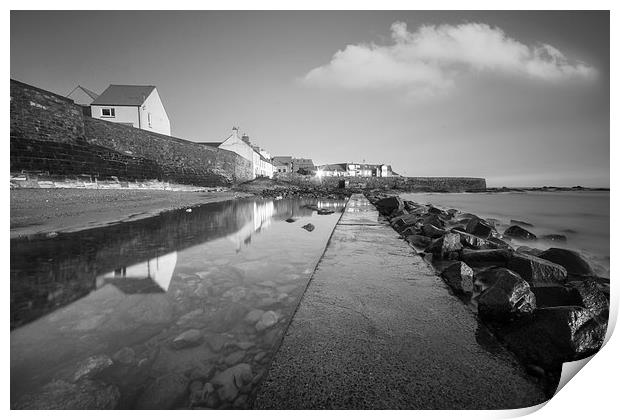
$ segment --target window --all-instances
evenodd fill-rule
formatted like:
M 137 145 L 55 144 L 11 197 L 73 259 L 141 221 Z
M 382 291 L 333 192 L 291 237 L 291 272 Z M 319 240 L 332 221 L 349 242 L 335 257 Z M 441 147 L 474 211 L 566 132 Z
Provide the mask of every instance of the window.
M 101 111 L 101 116 L 104 117 L 112 118 L 115 117 L 115 109 L 113 108 L 102 108 Z
M 149 113 L 151 112 L 147 113 L 148 125 L 150 127 L 152 127 L 151 121 L 152 123 L 151 117 L 151 113 Z

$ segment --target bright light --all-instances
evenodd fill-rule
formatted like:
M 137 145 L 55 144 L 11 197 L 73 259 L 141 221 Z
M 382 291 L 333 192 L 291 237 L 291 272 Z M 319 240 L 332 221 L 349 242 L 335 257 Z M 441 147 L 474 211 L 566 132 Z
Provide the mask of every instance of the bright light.
M 322 178 L 324 174 L 323 170 L 319 170 L 321 169 L 317 170 L 316 175 L 317 177 Z

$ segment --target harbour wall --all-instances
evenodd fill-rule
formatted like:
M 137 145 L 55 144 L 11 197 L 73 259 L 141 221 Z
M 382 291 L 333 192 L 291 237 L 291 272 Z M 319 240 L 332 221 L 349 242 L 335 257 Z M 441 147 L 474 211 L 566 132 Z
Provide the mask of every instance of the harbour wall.
M 98 180 L 116 179 L 122 181 L 156 180 L 201 186 L 226 186 L 253 179 L 251 162 L 232 152 L 202 145 L 186 140 L 97 119 L 87 116 L 82 106 L 75 104 L 72 100 L 27 84 L 11 79 L 10 90 L 10 173 L 32 172 L 45 174 L 54 177 L 89 177 Z

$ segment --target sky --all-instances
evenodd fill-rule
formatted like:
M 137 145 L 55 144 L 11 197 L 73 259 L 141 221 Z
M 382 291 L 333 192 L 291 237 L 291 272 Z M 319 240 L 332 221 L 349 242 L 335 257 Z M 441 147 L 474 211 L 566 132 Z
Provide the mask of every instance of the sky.
M 541 186 L 545 185 L 609 187 L 610 137 L 609 12 L 347 11 L 136 11 L 11 11 L 11 78 L 66 96 L 78 84 L 100 93 L 110 84 L 156 85 L 169 117 L 173 136 L 199 142 L 223 141 L 236 125 L 256 144 L 277 155 L 312 158 L 316 164 L 351 162 L 385 163 L 404 176 L 471 176 L 487 178 L 487 186 Z

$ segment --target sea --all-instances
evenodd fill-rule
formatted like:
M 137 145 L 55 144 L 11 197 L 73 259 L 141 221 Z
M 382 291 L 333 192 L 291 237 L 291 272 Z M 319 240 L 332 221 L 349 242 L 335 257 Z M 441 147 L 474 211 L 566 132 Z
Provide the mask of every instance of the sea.
M 454 208 L 464 212 L 472 213 L 484 218 L 495 219 L 496 227 L 500 233 L 511 225 L 511 220 L 523 221 L 534 226 L 525 228 L 538 236 L 549 234 L 561 234 L 567 237 L 566 244 L 541 240 L 533 241 L 513 241 L 517 245 L 525 245 L 541 249 L 556 247 L 572 249 L 581 253 L 592 266 L 597 275 L 608 278 L 610 273 L 610 191 L 584 191 L 528 192 L 478 193 L 413 193 L 401 194 L 401 198 L 423 204 L 431 204 L 444 209 Z

